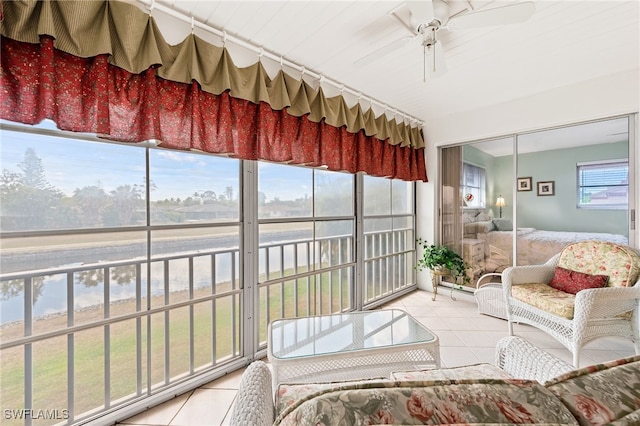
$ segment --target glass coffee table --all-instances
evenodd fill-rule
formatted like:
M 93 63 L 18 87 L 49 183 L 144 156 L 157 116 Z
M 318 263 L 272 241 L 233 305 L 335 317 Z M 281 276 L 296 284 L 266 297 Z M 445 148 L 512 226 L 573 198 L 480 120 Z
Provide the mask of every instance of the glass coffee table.
M 279 383 L 304 383 L 362 379 L 383 377 L 388 378 L 393 371 L 415 370 L 440 367 L 439 342 L 437 336 L 404 311 L 395 309 L 390 309 L 276 320 L 270 323 L 268 333 L 268 358 L 272 365 L 274 389 Z

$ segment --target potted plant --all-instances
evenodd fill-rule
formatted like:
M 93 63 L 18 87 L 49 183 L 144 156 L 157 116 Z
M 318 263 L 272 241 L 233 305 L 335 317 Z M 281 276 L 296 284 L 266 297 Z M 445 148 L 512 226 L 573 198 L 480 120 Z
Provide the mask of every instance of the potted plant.
M 418 258 L 416 268 L 420 271 L 426 269 L 434 271 L 448 271 L 454 279 L 456 284 L 461 285 L 460 280 L 465 284 L 470 283 L 470 278 L 467 274 L 467 270 L 469 266 L 459 254 L 450 248 L 441 245 L 429 244 L 422 239 L 418 239 L 417 244 L 423 247 L 422 257 Z

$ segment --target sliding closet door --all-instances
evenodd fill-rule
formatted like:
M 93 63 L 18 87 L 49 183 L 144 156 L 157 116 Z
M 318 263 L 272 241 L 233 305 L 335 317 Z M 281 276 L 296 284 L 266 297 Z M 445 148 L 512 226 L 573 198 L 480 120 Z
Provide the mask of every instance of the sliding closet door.
M 461 254 L 469 266 L 467 273 L 470 279 L 469 290 L 473 290 L 478 278 L 487 273 L 501 273 L 507 266 L 544 263 L 568 244 L 577 241 L 595 239 L 637 246 L 634 231 L 637 224 L 631 221 L 637 214 L 634 209 L 638 202 L 634 196 L 637 176 L 634 165 L 640 157 L 634 141 L 638 138 L 634 115 L 608 119 L 520 134 L 500 139 L 477 141 L 460 146 L 442 148 L 440 216 L 440 242 Z

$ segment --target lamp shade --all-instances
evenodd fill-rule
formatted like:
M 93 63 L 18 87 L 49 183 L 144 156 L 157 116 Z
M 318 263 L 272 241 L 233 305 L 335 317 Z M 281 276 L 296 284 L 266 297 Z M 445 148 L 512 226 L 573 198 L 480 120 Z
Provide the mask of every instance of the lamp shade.
M 505 207 L 506 205 L 504 197 L 503 198 L 501 194 L 497 199 L 495 206 L 500 207 Z

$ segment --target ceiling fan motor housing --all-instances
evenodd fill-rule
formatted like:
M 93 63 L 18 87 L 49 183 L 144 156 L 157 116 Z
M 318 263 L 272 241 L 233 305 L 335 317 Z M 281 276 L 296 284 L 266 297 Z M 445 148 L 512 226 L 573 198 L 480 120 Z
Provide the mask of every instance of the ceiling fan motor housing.
M 437 19 L 433 19 L 430 23 L 426 24 L 422 24 L 417 28 L 417 32 L 422 35 L 423 40 L 422 41 L 423 46 L 429 47 L 437 42 L 436 33 L 441 27 L 441 22 Z

